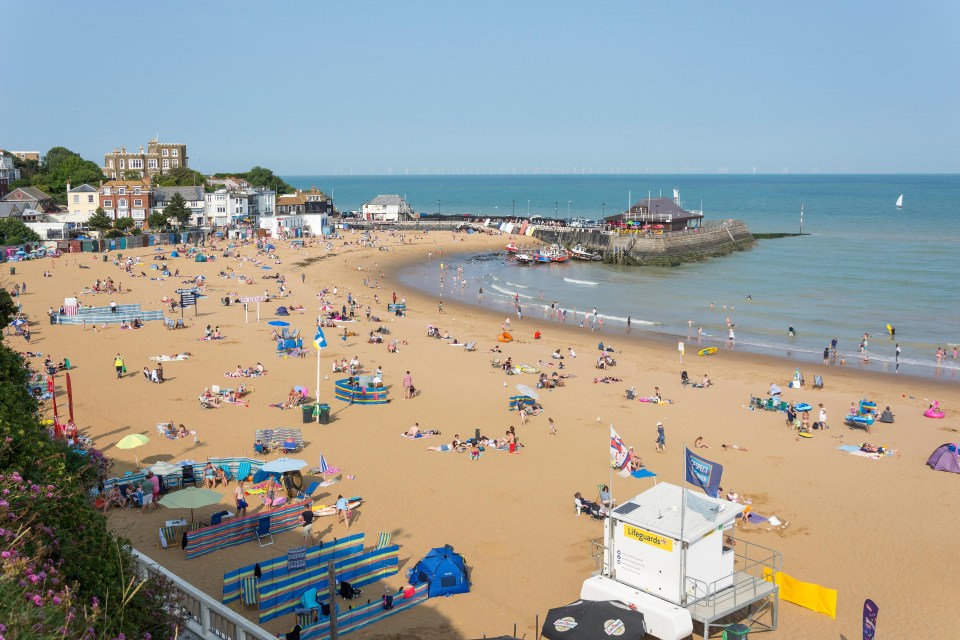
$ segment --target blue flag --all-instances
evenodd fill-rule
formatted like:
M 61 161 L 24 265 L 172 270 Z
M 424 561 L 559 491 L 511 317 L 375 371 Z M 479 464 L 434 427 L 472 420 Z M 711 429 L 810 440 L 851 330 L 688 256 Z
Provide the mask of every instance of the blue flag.
M 709 461 L 693 453 L 689 449 L 685 449 L 685 478 L 686 482 L 702 488 L 707 495 L 714 498 L 718 496 L 723 467 L 719 464 Z
M 325 348 L 327 344 L 325 337 L 319 325 L 318 325 L 316 333 L 314 337 L 313 342 L 315 348 L 319 350 Z
M 863 615 L 863 640 L 874 640 L 876 628 L 876 623 L 879 609 L 875 602 L 870 599 L 866 599 L 864 604 Z

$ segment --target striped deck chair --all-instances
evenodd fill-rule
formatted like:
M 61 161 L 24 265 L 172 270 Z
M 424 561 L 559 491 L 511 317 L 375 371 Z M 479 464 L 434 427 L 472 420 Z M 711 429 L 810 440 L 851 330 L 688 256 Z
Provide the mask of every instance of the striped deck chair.
M 236 480 L 246 480 L 251 474 L 251 466 L 249 462 L 243 461 L 238 464 L 238 470 L 236 476 Z
M 177 527 L 160 527 L 158 531 L 159 543 L 162 548 L 166 548 L 177 545 L 176 539 L 177 535 Z
M 202 521 L 200 522 L 194 522 L 189 525 L 188 531 L 194 531 L 198 530 L 206 526 Z
M 390 545 L 391 534 L 388 532 L 380 532 L 378 536 L 378 541 L 373 550 L 380 550 Z
M 232 473 L 228 464 L 219 464 L 219 468 L 223 470 L 225 475 L 227 485 L 230 481 L 234 479 Z
M 241 579 L 241 599 L 243 607 L 250 606 L 256 606 L 258 603 L 258 598 L 257 579 L 253 576 L 252 576 Z
M 603 489 L 607 486 L 606 483 L 600 483 L 597 485 L 598 497 L 597 502 L 602 506 L 612 508 L 615 501 L 613 500 L 612 495 L 608 504 L 602 500 L 602 495 Z

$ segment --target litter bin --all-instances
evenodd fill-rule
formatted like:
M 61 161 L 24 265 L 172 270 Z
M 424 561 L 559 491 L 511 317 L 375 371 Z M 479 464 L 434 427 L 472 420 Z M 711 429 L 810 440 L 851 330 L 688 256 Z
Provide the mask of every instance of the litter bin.
M 9 273 L 11 276 L 16 274 L 16 269 L 14 266 L 10 266 L 12 267 L 9 267 Z
M 108 257 L 105 253 L 103 256 L 102 254 L 102 260 L 103 262 L 107 262 L 108 261 Z
M 320 418 L 320 424 L 327 425 L 330 421 L 330 405 L 323 403 L 319 404 Z
M 315 422 L 315 415 L 314 413 L 315 405 L 309 404 L 305 404 L 301 406 L 302 410 L 302 420 L 304 424 Z
M 738 623 L 729 625 L 724 628 L 722 636 L 723 640 L 738 640 L 747 638 L 750 631 L 750 628 L 745 625 Z

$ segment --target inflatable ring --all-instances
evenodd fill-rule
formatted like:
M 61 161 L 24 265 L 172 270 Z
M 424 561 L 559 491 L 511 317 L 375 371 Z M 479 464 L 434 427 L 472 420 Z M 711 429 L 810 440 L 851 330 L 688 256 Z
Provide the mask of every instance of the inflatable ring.
M 799 402 L 794 405 L 795 410 L 800 412 L 811 411 L 813 407 L 809 404 L 804 402 Z
M 922 414 L 926 417 L 936 419 L 941 419 L 945 417 L 945 412 L 941 411 L 937 411 L 929 409 Z
M 713 354 L 717 352 L 719 350 L 715 347 L 709 347 L 704 349 L 703 349 L 698 352 L 698 356 L 704 356 Z

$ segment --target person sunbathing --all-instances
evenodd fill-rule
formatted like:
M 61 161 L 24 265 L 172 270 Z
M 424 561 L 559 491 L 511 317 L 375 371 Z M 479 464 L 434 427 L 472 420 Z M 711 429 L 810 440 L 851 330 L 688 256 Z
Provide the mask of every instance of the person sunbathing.
M 704 374 L 702 379 L 701 386 L 705 388 L 706 387 L 708 387 L 712 385 L 712 381 L 710 379 L 707 374 Z
M 748 449 L 744 447 L 742 447 L 736 444 L 722 444 L 721 447 L 723 449 L 730 449 L 742 451 L 748 451 Z
M 585 513 L 592 516 L 601 517 L 605 515 L 606 510 L 597 503 L 589 501 L 582 496 L 580 492 L 576 492 L 574 495 L 575 503 L 578 509 L 578 513 Z
M 698 436 L 695 441 L 695 448 L 710 448 L 708 444 L 707 445 L 702 436 Z
M 214 487 L 222 483 L 222 484 L 227 485 L 227 478 L 224 469 L 218 467 L 215 469 L 214 482 Z
M 181 423 L 177 431 L 177 437 L 181 438 L 185 438 L 190 434 L 183 423 Z
M 409 438 L 415 438 L 419 437 L 420 430 L 419 423 L 415 423 L 411 428 L 406 431 L 403 435 Z

